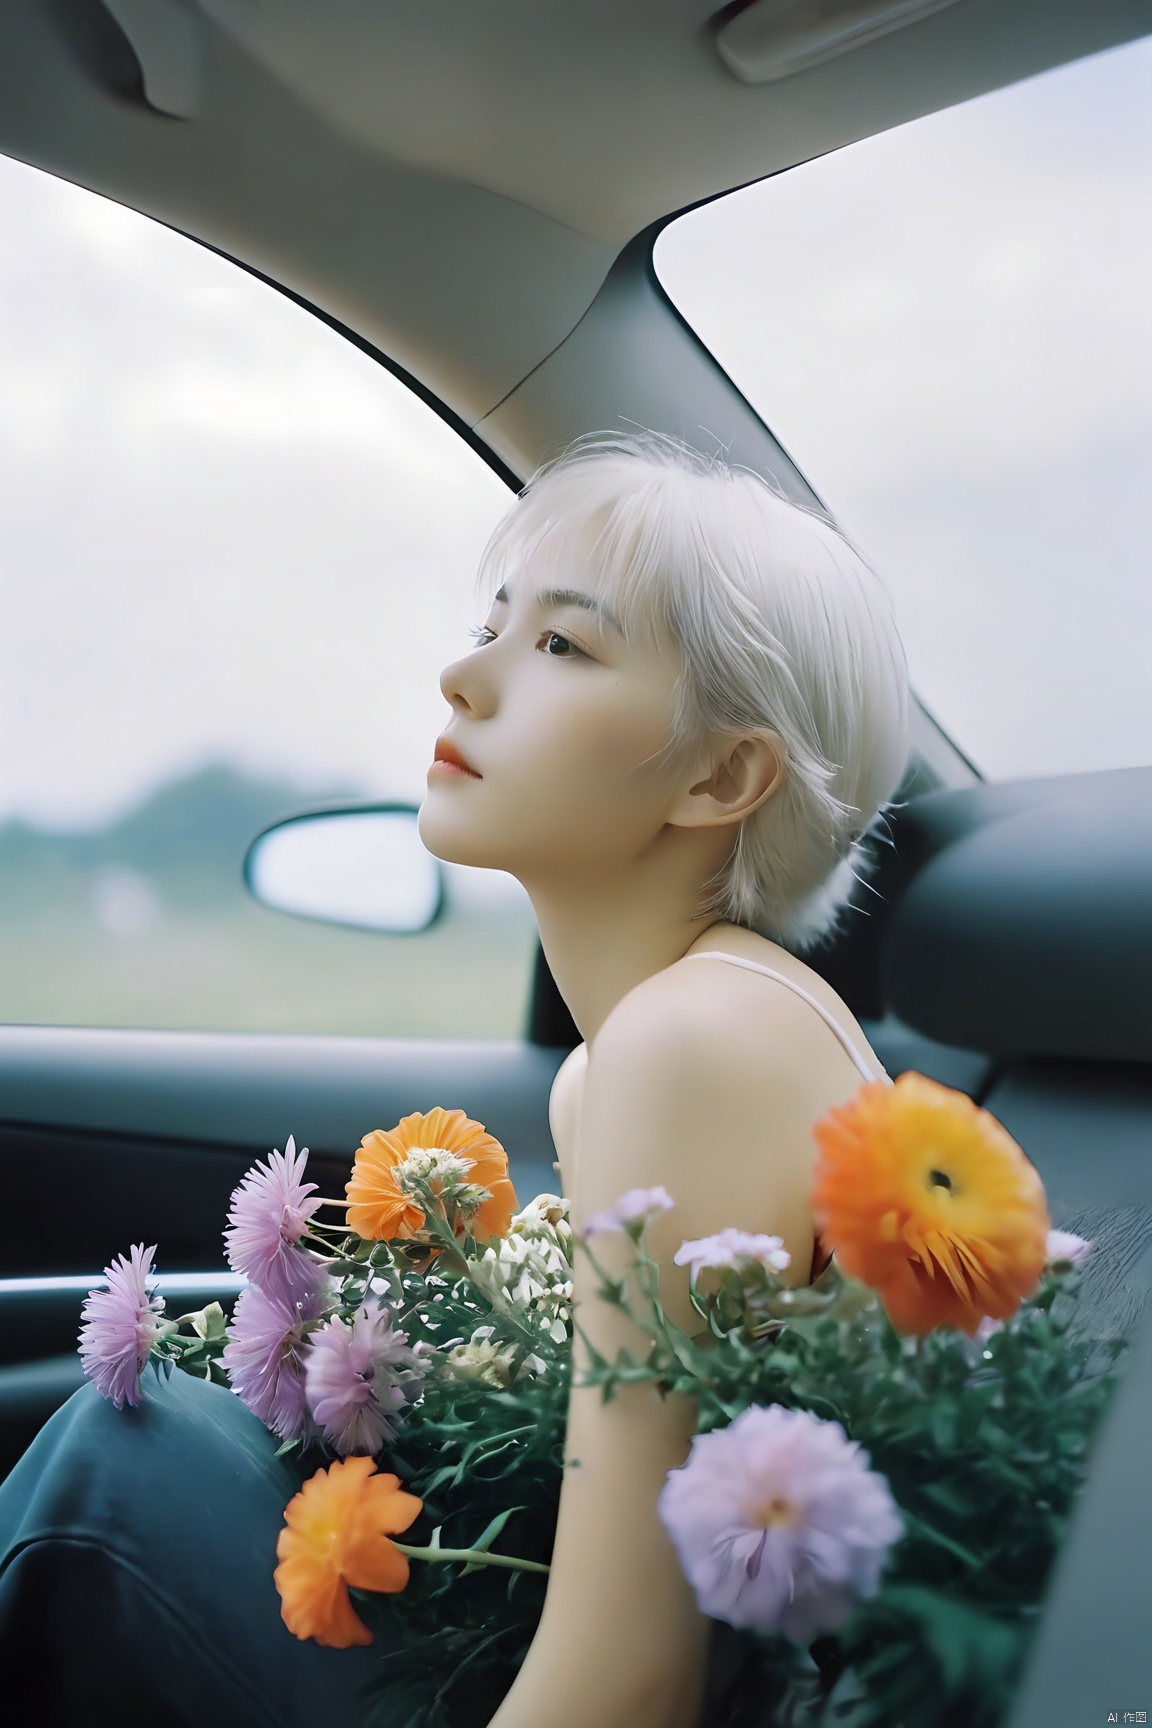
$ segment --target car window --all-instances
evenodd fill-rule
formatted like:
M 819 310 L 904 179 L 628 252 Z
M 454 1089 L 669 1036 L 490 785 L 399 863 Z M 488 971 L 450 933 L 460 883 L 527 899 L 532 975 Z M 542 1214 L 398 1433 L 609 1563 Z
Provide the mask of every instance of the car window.
M 434 739 L 449 714 L 436 682 L 440 667 L 468 650 L 477 556 L 511 494 L 471 448 L 388 372 L 310 314 L 231 264 L 145 218 L 27 167 L 0 158 L 0 325 L 3 559 L 0 569 L 0 1021 L 119 1026 L 460 1036 L 520 1034 L 536 934 L 525 896 L 507 877 L 451 870 L 444 918 L 419 936 L 380 936 L 308 923 L 256 906 L 240 885 L 246 843 L 273 818 L 335 798 L 419 801 Z
M 917 687 L 928 708 L 981 770 L 996 779 L 1152 762 L 1152 589 L 1147 501 L 1152 449 L 1152 42 L 1149 38 L 914 122 L 732 194 L 682 217 L 661 234 L 654 260 L 665 290 L 773 430 L 835 514 L 881 568 L 894 593 Z

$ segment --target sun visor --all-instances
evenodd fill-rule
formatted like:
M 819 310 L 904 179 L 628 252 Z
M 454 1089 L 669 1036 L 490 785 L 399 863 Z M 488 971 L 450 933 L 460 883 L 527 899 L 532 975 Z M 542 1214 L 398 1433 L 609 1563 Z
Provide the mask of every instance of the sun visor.
M 987 820 L 959 835 L 949 818 L 947 793 L 922 802 L 939 807 L 920 830 L 930 853 L 893 913 L 883 960 L 885 1001 L 898 1016 L 935 1040 L 999 1055 L 1152 1062 L 1152 770 L 1136 770 L 1049 782 L 1029 782 L 1018 789 L 1024 808 L 1009 809 L 1013 787 L 994 787 L 963 799 L 977 823 L 986 798 Z

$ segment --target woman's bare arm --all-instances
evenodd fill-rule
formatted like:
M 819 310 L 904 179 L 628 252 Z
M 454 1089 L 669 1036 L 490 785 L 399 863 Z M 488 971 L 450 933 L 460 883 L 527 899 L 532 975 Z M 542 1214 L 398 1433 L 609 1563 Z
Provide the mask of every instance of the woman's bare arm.
M 701 977 L 664 974 L 632 992 L 605 1023 L 590 1052 L 576 1153 L 574 1206 L 577 1224 L 631 1187 L 664 1184 L 678 1204 L 653 1225 L 651 1244 L 667 1263 L 682 1239 L 733 1225 L 781 1234 L 793 1255 L 795 1282 L 806 1278 L 812 1240 L 807 1200 L 811 1173 L 811 1123 L 821 1109 L 850 1095 L 855 1078 L 838 1048 L 773 993 L 744 993 L 745 979 Z M 687 1400 L 661 1399 L 652 1386 L 641 1386 L 603 1406 L 598 1391 L 574 1388 L 570 1405 L 566 1471 L 553 1567 L 542 1624 L 518 1679 L 492 1725 L 497 1728 L 687 1728 L 696 1721 L 701 1703 L 707 1632 L 657 1515 L 656 1502 L 667 1471 L 683 1463 L 694 1428 L 694 1412 Z M 619 1346 L 641 1341 L 617 1311 L 598 1301 L 586 1259 L 578 1253 L 576 1291 L 580 1327 L 597 1348 L 612 1357 Z M 678 1322 L 691 1327 L 686 1272 L 667 1266 L 665 1304 Z M 601 1236 L 596 1251 L 611 1271 L 624 1263 L 627 1245 L 621 1237 Z

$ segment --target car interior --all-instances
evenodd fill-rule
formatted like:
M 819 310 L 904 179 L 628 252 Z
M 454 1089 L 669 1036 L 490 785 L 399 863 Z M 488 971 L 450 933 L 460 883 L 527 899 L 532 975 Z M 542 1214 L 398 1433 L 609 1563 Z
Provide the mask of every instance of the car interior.
M 404 383 L 514 491 L 542 458 L 582 432 L 629 422 L 691 440 L 705 426 L 806 505 L 821 502 L 772 432 L 673 305 L 652 264 L 659 233 L 679 212 L 897 125 L 1152 32 L 1152 0 L 736 0 L 458 0 L 436 7 L 370 0 L 7 0 L 0 12 L 0 152 L 153 217 L 288 296 Z M 1149 1278 L 1152 1192 L 1152 767 L 985 782 L 927 712 L 916 709 L 910 767 L 895 808 L 872 835 L 873 871 L 834 942 L 806 957 L 843 995 L 891 1075 L 913 1068 L 964 1091 L 995 1113 L 1039 1167 L 1057 1223 L 1087 1229 L 1113 1207 L 1131 1221 L 1130 1300 L 1137 1306 Z M 230 1194 L 248 1167 L 291 1132 L 308 1147 L 325 1192 L 342 1183 L 361 1134 L 435 1101 L 463 1105 L 503 1141 L 521 1197 L 555 1186 L 546 1106 L 552 1077 L 577 1034 L 539 951 L 524 1036 L 504 1041 L 0 1024 L 0 1151 L 6 1191 L 0 1271 L 0 1472 L 82 1380 L 74 1343 L 82 1298 L 111 1256 L 133 1241 L 164 1242 L 163 1294 L 232 1297 L 239 1286 L 222 1261 L 221 1230 Z M 1152 1551 L 1152 1500 L 1145 1461 L 1152 1424 L 1152 1339 L 1145 1324 L 1099 1445 L 1098 1462 L 1057 1570 L 1011 1728 L 1104 1722 L 1109 1709 L 1152 1704 L 1147 1554 Z M 47 1244 L 19 1227 L 47 1188 L 71 1197 Z

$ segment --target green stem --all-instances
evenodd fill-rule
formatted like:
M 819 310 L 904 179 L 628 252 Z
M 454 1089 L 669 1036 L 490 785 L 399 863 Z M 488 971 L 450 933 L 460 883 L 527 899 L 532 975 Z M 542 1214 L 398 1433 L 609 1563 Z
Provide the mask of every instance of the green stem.
M 442 1261 L 447 1260 L 480 1294 L 491 1311 L 499 1315 L 533 1350 L 540 1341 L 538 1334 L 531 1326 L 525 1324 L 515 1309 L 515 1305 L 505 1300 L 496 1292 L 486 1288 L 474 1278 L 469 1261 L 461 1251 L 455 1236 L 447 1222 L 433 1211 L 426 1209 L 426 1225 L 442 1245 Z
M 624 1280 L 610 1277 L 603 1267 L 590 1247 L 586 1238 L 580 1236 L 577 1240 L 577 1245 L 582 1249 L 602 1286 L 608 1289 L 619 1289 L 623 1296 Z M 605 1296 L 605 1300 L 613 1300 Z
M 454 1549 L 411 1546 L 391 1539 L 397 1551 L 409 1558 L 428 1562 L 457 1563 L 472 1565 L 489 1565 L 509 1570 L 530 1572 L 547 1575 L 550 1571 L 549 1565 L 524 1559 L 471 1549 Z
M 349 1234 L 346 1224 L 335 1222 L 330 1223 L 318 1221 L 314 1219 L 310 1220 L 305 1236 L 321 1240 L 324 1236 L 335 1237 L 341 1241 L 347 1240 Z

